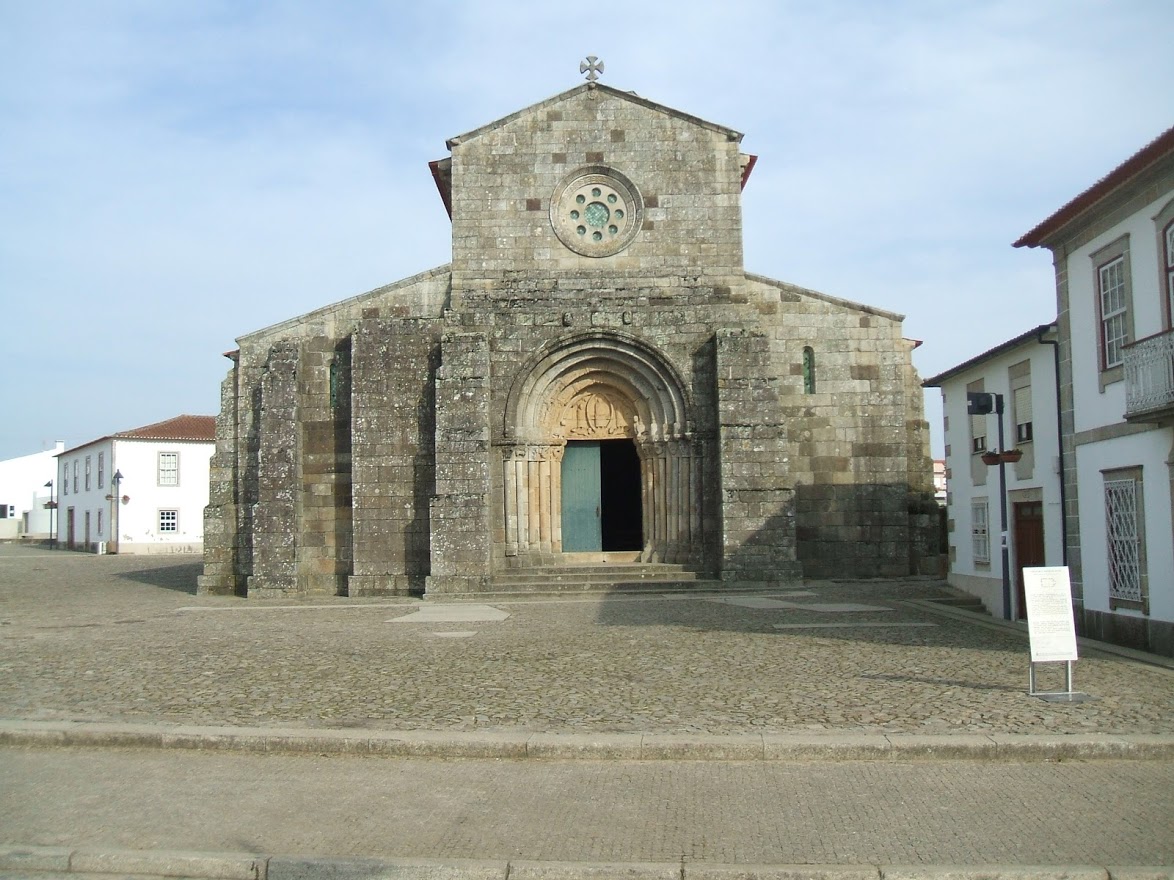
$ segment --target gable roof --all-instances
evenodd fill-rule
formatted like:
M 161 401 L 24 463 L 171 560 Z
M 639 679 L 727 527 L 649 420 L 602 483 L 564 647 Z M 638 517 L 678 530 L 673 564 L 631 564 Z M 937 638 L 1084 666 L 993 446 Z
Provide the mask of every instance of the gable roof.
M 206 441 L 215 441 L 215 426 L 216 418 L 212 416 L 190 415 L 185 414 L 170 419 L 145 426 L 114 434 L 114 438 L 125 439 L 173 440 Z
M 508 124 L 524 115 L 565 102 L 585 92 L 595 90 L 669 116 L 689 122 L 723 135 L 736 142 L 741 142 L 743 134 L 733 129 L 713 123 L 643 98 L 633 92 L 620 90 L 598 83 L 583 83 L 576 87 L 524 108 L 471 131 L 448 139 L 445 144 L 450 150 L 455 146 L 476 138 L 488 132 Z
M 1119 187 L 1138 175 L 1174 151 L 1174 126 L 1160 135 L 1100 180 L 1063 206 L 1031 230 L 1014 242 L 1013 247 L 1039 247 L 1066 225 L 1093 207 Z
M 170 419 L 144 426 L 100 437 L 58 453 L 59 457 L 77 450 L 110 439 L 185 441 L 210 442 L 215 441 L 215 431 L 216 417 L 184 414 Z
M 966 361 L 922 382 L 922 387 L 928 388 L 939 387 L 947 380 L 997 356 L 1001 355 L 1031 341 L 1042 341 L 1043 336 L 1057 327 L 1057 322 L 1050 322 L 1036 327 L 1014 338 L 1000 344 Z

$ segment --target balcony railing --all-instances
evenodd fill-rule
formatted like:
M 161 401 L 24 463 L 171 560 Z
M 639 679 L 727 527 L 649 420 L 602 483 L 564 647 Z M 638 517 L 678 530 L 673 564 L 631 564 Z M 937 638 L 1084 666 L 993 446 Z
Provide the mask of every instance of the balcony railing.
M 1174 415 L 1174 329 L 1139 340 L 1124 347 L 1124 365 L 1127 403 L 1125 417 L 1142 421 L 1157 419 L 1163 420 Z

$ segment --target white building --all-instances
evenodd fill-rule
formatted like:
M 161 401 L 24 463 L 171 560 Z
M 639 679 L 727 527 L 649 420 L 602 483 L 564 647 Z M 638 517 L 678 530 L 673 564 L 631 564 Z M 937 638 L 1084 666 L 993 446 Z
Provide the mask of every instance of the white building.
M 201 552 L 203 541 L 203 510 L 209 498 L 209 462 L 214 448 L 215 420 L 212 416 L 182 415 L 166 421 L 104 437 L 58 454 L 58 544 L 68 549 L 124 553 Z
M 64 450 L 64 443 L 58 440 L 55 449 L 18 457 L 0 462 L 0 540 L 33 539 L 49 539 L 57 518 L 49 505 L 55 498 L 56 456 Z
M 1063 565 L 1064 548 L 1062 514 L 1061 452 L 1057 410 L 1056 360 L 1058 349 L 1055 323 L 1034 328 L 923 383 L 941 389 L 945 426 L 949 560 L 948 582 L 981 599 L 990 613 L 1010 619 L 1024 617 L 1022 568 Z M 968 394 L 993 394 L 1002 399 L 1003 445 L 999 445 L 999 414 L 968 415 Z M 1003 451 L 1022 454 L 1017 461 L 1001 463 L 1006 484 L 1007 596 L 1004 596 L 1003 557 L 1003 497 L 1000 484 L 1000 466 L 983 460 Z
M 1061 351 L 1061 390 L 1068 547 L 1078 631 L 1095 638 L 1174 656 L 1174 354 L 1174 127 L 1016 241 L 1015 246 L 1046 247 L 1052 251 L 1055 266 Z

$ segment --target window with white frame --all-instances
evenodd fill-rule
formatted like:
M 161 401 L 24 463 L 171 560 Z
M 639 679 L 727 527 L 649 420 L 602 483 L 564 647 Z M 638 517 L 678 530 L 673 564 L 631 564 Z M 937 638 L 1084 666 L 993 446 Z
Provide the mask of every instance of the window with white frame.
M 1031 390 L 1031 385 L 1015 389 L 1013 397 L 1013 413 L 1015 425 L 1015 440 L 1016 444 L 1032 442 L 1034 438 L 1034 433 Z
M 990 565 L 990 545 L 988 517 L 989 508 L 987 499 L 974 499 L 971 504 L 972 557 L 975 564 L 984 565 Z
M 97 470 L 97 484 L 99 489 L 105 489 L 104 464 L 104 453 L 98 453 Z
M 1111 608 L 1123 607 L 1138 608 L 1148 612 L 1145 554 L 1142 479 L 1142 472 L 1140 467 L 1103 472 L 1104 483 L 1109 596 Z
M 84 486 L 86 491 L 90 491 L 92 487 L 91 483 L 92 475 L 92 456 L 85 456 Z
M 1174 326 L 1174 221 L 1171 221 L 1164 230 L 1164 249 L 1165 275 L 1167 295 L 1168 315 L 1168 326 Z
M 1024 360 L 1011 366 L 1008 371 L 1011 408 L 1011 421 L 1014 428 L 1013 446 L 1032 442 L 1034 433 L 1032 407 L 1031 382 L 1031 360 Z
M 1093 264 L 1099 339 L 1098 356 L 1103 390 L 1105 384 L 1121 380 L 1123 376 L 1124 346 L 1134 339 L 1133 326 L 1129 235 L 1124 235 L 1090 255 Z
M 1127 307 L 1125 277 L 1125 261 L 1123 255 L 1099 268 L 1099 289 L 1101 312 L 1102 344 L 1102 360 L 1104 367 L 1109 368 L 1123 364 L 1122 346 L 1128 342 Z
M 97 512 L 97 533 L 100 538 L 103 534 L 103 512 L 100 508 Z
M 179 452 L 159 452 L 158 457 L 158 486 L 179 486 Z
M 1174 199 L 1171 199 L 1153 218 L 1155 232 L 1158 262 L 1158 274 L 1159 294 L 1163 312 L 1162 318 L 1164 329 L 1169 330 L 1174 329 Z
M 73 471 L 72 475 L 73 491 L 76 494 L 79 490 L 79 462 L 76 458 L 73 462 Z
M 174 533 L 178 532 L 178 510 L 174 509 L 160 509 L 158 519 L 158 531 L 161 533 Z

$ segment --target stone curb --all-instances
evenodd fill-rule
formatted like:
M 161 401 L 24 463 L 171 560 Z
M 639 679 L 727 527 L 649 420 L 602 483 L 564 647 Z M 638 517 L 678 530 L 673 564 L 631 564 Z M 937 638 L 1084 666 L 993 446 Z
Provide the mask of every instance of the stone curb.
M 0 720 L 0 746 L 194 749 L 262 753 L 361 755 L 400 757 L 556 760 L 867 761 L 947 761 L 1174 760 L 1174 734 L 1138 735 L 1080 734 L 1068 735 L 992 734 L 923 735 L 911 734 L 770 734 L 735 736 L 692 736 L 669 734 L 557 734 L 516 732 L 374 731 L 273 728 L 257 728 Z
M 344 858 L 338 859 L 239 853 L 213 853 L 0 845 L 0 878 L 64 876 L 111 876 L 184 877 L 205 880 L 470 880 L 1174 880 L 1174 867 L 1150 866 L 914 865 L 738 865 L 683 862 L 661 863 L 593 863 L 524 861 Z

